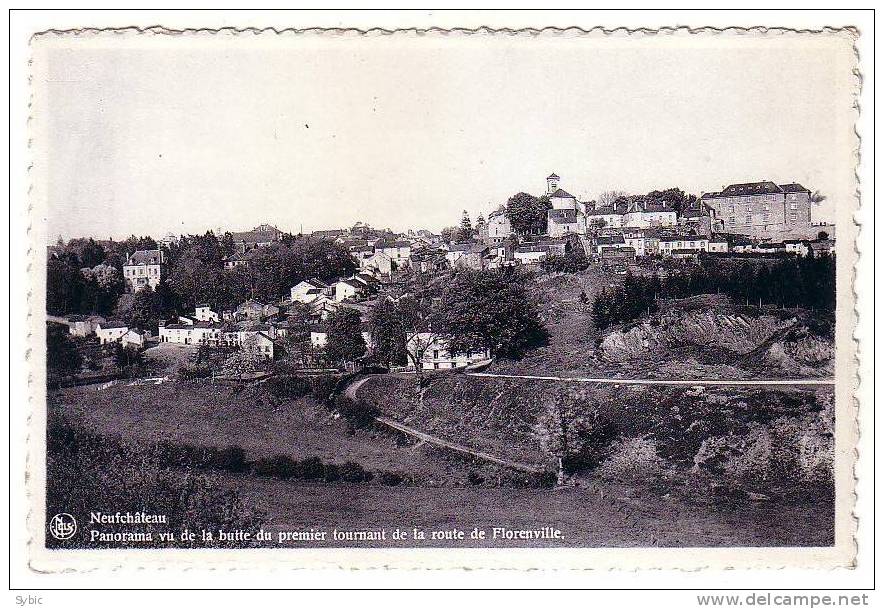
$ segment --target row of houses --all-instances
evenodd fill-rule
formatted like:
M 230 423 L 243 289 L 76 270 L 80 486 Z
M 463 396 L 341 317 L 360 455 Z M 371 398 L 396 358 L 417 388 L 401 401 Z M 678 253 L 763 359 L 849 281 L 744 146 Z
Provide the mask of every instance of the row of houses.
M 151 332 L 130 327 L 124 322 L 113 320 L 108 320 L 100 316 L 88 316 L 75 315 L 68 317 L 67 322 L 70 335 L 83 338 L 95 335 L 102 345 L 115 343 L 142 348 L 151 337 Z
M 376 293 L 382 282 L 374 275 L 379 271 L 373 270 L 367 270 L 356 274 L 348 278 L 342 278 L 330 283 L 326 283 L 317 278 L 305 279 L 290 289 L 290 301 L 307 304 L 311 304 L 324 300 L 332 300 L 339 303 L 350 300 L 359 300 Z

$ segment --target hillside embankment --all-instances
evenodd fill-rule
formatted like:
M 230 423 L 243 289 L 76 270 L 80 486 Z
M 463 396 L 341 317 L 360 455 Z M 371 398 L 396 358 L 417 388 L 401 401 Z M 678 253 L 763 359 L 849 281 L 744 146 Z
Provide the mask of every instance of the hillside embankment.
M 771 495 L 819 494 L 819 489 L 829 489 L 832 481 L 834 398 L 832 387 L 721 387 L 569 383 L 560 381 L 478 377 L 436 372 L 420 390 L 413 377 L 393 375 L 374 376 L 359 388 L 356 398 L 400 422 L 444 439 L 515 460 L 554 468 L 561 457 L 567 472 L 575 476 L 604 477 L 623 482 L 668 480 L 693 492 L 722 488 L 732 492 Z

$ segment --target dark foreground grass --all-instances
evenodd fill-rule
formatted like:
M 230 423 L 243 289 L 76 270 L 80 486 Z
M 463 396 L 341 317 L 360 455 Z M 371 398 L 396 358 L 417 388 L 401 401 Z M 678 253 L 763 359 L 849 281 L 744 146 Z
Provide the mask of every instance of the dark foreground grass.
M 353 461 L 375 471 L 400 471 L 406 480 L 395 487 L 379 483 L 313 482 L 301 479 L 281 480 L 252 474 L 222 472 L 212 476 L 213 484 L 234 492 L 245 513 L 262 513 L 261 526 L 272 532 L 316 529 L 331 530 L 389 530 L 387 541 L 370 544 L 340 542 L 288 543 L 295 546 L 407 545 L 613 547 L 694 546 L 827 546 L 833 542 L 833 507 L 831 499 L 792 501 L 780 497 L 767 501 L 752 501 L 743 494 L 706 498 L 660 486 L 603 481 L 589 474 L 578 485 L 555 489 L 517 488 L 508 481 L 496 488 L 496 473 L 476 463 L 466 463 L 436 448 L 411 443 L 373 430 L 354 430 L 324 406 L 303 398 L 281 405 L 268 402 L 259 393 L 203 383 L 173 383 L 157 386 L 115 387 L 101 391 L 91 388 L 70 388 L 51 396 L 50 407 L 64 412 L 78 426 L 144 444 L 166 441 L 220 447 L 242 445 L 249 460 L 282 454 L 301 459 L 315 455 L 332 464 Z M 393 528 L 439 530 L 483 528 L 501 527 L 522 528 L 555 527 L 565 535 L 562 540 L 478 541 L 395 541 L 389 538 Z M 531 425 L 520 416 L 513 420 L 525 434 Z M 100 506 L 107 511 L 115 509 L 112 495 Z M 188 477 L 188 469 L 178 469 L 179 474 Z M 491 426 L 486 431 L 504 432 Z
M 835 540 L 831 504 L 772 504 L 732 498 L 713 505 L 701 505 L 670 496 L 665 498 L 646 489 L 595 482 L 583 486 L 554 489 L 385 487 L 353 484 L 330 485 L 271 481 L 244 476 L 226 476 L 226 484 L 238 491 L 245 502 L 268 515 L 263 528 L 276 534 L 282 531 L 326 530 L 331 538 L 332 531 L 388 529 L 387 542 L 287 542 L 282 545 L 300 547 L 384 547 L 388 546 L 509 547 L 693 547 L 828 546 Z M 490 536 L 492 528 L 534 529 L 547 526 L 562 530 L 562 540 L 477 541 L 467 538 L 474 527 L 487 530 Z M 464 541 L 405 540 L 397 542 L 388 538 L 394 528 L 411 529 L 416 527 L 429 531 L 450 531 L 454 527 L 467 532 Z

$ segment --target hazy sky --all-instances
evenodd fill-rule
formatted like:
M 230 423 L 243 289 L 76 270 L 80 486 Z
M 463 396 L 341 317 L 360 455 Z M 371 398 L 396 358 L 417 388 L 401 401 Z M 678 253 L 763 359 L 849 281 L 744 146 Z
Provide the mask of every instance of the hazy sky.
M 850 41 L 842 37 L 669 36 L 596 39 L 497 36 L 307 37 L 143 37 L 53 38 L 35 42 L 35 91 L 38 125 L 34 146 L 46 180 L 47 238 L 203 232 L 207 229 L 245 230 L 266 221 L 292 232 L 348 226 L 359 220 L 378 227 L 438 229 L 458 222 L 462 210 L 487 213 L 519 190 L 542 194 L 548 173 L 560 174 L 563 187 L 585 201 L 610 188 L 636 193 L 676 186 L 697 194 L 732 183 L 769 179 L 781 183 L 797 181 L 828 196 L 813 219 L 830 219 L 835 205 L 851 196 L 852 54 Z

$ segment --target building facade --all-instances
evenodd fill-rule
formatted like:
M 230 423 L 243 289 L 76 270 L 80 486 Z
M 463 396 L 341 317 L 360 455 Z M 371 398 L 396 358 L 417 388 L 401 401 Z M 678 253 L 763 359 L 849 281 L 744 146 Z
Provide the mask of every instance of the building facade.
M 166 273 L 165 257 L 162 250 L 139 250 L 128 256 L 126 262 L 123 266 L 123 274 L 128 292 L 136 292 L 148 286 L 155 290 Z
M 800 184 L 794 183 L 778 185 L 770 181 L 751 183 L 733 184 L 718 192 L 702 194 L 701 201 L 713 211 L 717 231 L 758 236 L 772 236 L 777 233 L 797 229 L 805 229 L 811 227 L 811 192 Z

